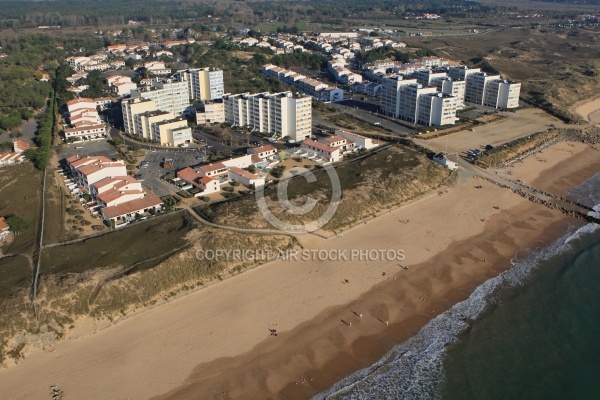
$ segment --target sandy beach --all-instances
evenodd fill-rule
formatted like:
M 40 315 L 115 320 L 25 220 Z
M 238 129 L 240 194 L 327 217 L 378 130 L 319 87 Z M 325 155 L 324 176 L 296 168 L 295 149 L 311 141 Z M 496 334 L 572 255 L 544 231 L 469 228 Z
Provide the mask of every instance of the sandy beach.
M 580 115 L 592 124 L 596 124 L 600 123 L 600 98 L 596 98 L 596 99 L 579 103 L 572 107 L 571 111 L 576 113 Z
M 151 309 L 95 333 L 95 321 L 87 321 L 50 349 L 33 351 L 17 365 L 0 371 L 0 387 L 5 398 L 16 399 L 47 398 L 49 384 L 59 385 L 67 398 L 104 399 L 191 398 L 306 398 L 317 393 L 352 371 L 370 364 L 395 344 L 413 335 L 428 320 L 469 295 L 476 286 L 510 266 L 509 261 L 519 249 L 547 244 L 566 230 L 568 225 L 581 223 L 484 181 L 471 178 L 461 180 L 444 194 L 435 194 L 369 221 L 330 240 L 306 235 L 300 238 L 305 250 L 331 250 L 327 257 L 312 257 L 308 260 L 279 260 Z M 557 151 L 557 155 L 544 162 L 529 160 L 512 168 L 515 175 L 534 183 L 536 178 L 553 177 L 546 190 L 562 192 L 586 179 L 600 169 L 598 154 L 595 150 L 562 148 L 570 143 L 561 143 L 544 152 Z M 332 260 L 343 250 L 402 250 L 405 258 L 380 257 L 346 260 Z M 576 158 L 577 166 L 567 169 L 564 164 Z M 269 337 L 269 328 L 278 330 L 278 337 Z

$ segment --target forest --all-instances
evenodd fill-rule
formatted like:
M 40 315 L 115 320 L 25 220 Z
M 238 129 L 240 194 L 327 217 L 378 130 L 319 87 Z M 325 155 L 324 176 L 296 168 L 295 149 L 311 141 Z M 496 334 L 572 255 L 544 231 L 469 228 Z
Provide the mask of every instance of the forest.
M 228 23 L 240 23 L 248 25 L 267 20 L 274 20 L 294 24 L 300 21 L 330 21 L 334 19 L 357 19 L 372 18 L 378 15 L 389 16 L 393 13 L 398 15 L 407 12 L 426 12 L 443 13 L 449 15 L 469 13 L 485 12 L 491 8 L 470 1 L 462 0 L 371 0 L 367 2 L 356 0 L 315 0 L 294 2 L 279 0 L 260 1 L 226 0 L 217 1 L 199 0 L 184 1 L 180 0 L 100 0 L 29 1 L 7 0 L 0 0 L 3 5 L 3 12 L 0 18 L 0 29 L 7 28 L 15 29 L 42 26 L 59 26 L 64 27 L 125 25 L 130 20 L 151 24 L 167 24 L 179 21 L 191 21 L 215 19 Z

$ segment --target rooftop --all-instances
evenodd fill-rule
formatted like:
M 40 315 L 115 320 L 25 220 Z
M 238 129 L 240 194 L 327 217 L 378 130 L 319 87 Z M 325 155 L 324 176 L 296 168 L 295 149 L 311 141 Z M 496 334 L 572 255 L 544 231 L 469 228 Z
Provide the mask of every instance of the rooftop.
M 148 208 L 158 206 L 162 204 L 162 200 L 158 196 L 150 194 L 142 198 L 119 204 L 119 205 L 107 207 L 102 209 L 102 211 L 106 217 L 110 219 L 142 210 Z

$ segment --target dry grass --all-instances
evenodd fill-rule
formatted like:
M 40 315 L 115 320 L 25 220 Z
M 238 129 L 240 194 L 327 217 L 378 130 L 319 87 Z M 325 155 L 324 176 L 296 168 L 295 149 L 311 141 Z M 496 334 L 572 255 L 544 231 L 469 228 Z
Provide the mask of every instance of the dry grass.
M 337 166 L 336 171 L 340 181 L 342 192 L 342 197 L 339 207 L 331 220 L 323 227 L 327 230 L 337 230 L 351 226 L 384 210 L 389 209 L 416 198 L 431 190 L 440 186 L 449 175 L 448 171 L 415 150 L 398 145 L 375 152 L 364 158 Z M 309 197 L 318 201 L 315 207 L 305 215 L 294 215 L 286 211 L 278 200 L 276 188 L 272 187 L 265 189 L 265 198 L 271 212 L 280 219 L 292 224 L 300 224 L 318 219 L 328 207 L 332 189 L 328 174 L 324 171 L 318 171 L 315 175 L 316 181 L 308 184 L 303 177 L 294 177 L 288 186 L 288 197 L 291 203 L 297 205 L 304 204 Z M 237 200 L 198 208 L 198 211 L 218 223 L 230 225 L 260 228 L 268 228 L 269 224 L 259 212 L 254 196 L 248 196 Z
M 59 339 L 72 327 L 78 317 L 89 316 L 113 320 L 139 307 L 152 305 L 160 301 L 164 301 L 180 293 L 215 282 L 237 274 L 258 264 L 251 260 L 209 262 L 196 259 L 197 250 L 216 249 L 230 250 L 239 249 L 265 250 L 270 249 L 286 250 L 298 245 L 294 238 L 287 236 L 257 236 L 216 229 L 192 229 L 186 213 L 178 213 L 167 216 L 164 220 L 156 219 L 164 229 L 162 238 L 158 236 L 155 224 L 144 224 L 114 233 L 125 233 L 124 237 L 112 237 L 113 249 L 117 255 L 114 259 L 100 257 L 87 264 L 82 260 L 72 265 L 72 260 L 54 268 L 57 273 L 45 273 L 41 278 L 38 299 L 38 322 L 29 307 L 17 312 L 5 312 L 0 319 L 0 365 L 9 359 L 19 360 L 25 344 L 33 346 L 41 346 Z M 22 305 L 27 299 L 27 290 L 23 289 L 0 301 L 0 310 L 13 310 L 15 305 Z M 86 254 L 100 252 L 100 242 L 93 239 L 82 244 L 84 250 L 75 249 L 73 256 L 63 250 L 70 257 L 82 257 Z M 140 247 L 140 243 L 147 243 L 150 236 L 154 246 L 142 246 L 143 252 L 119 256 L 120 250 L 114 249 L 115 245 Z M 172 254 L 148 258 L 160 242 L 160 251 L 177 250 Z M 173 241 L 166 240 L 165 236 L 170 234 L 184 243 L 180 248 L 173 248 Z M 139 235 L 138 242 L 128 243 L 126 235 L 133 238 L 134 234 Z M 144 227 L 143 232 L 139 231 L 138 227 Z

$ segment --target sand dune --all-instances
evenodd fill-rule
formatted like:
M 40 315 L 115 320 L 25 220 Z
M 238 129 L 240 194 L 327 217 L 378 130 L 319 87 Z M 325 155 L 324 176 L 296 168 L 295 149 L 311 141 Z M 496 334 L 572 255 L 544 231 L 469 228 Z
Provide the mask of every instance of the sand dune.
M 589 101 L 584 102 L 573 107 L 571 110 L 576 113 L 580 115 L 591 123 L 596 124 L 600 123 L 600 98 L 596 98 L 596 99 Z

